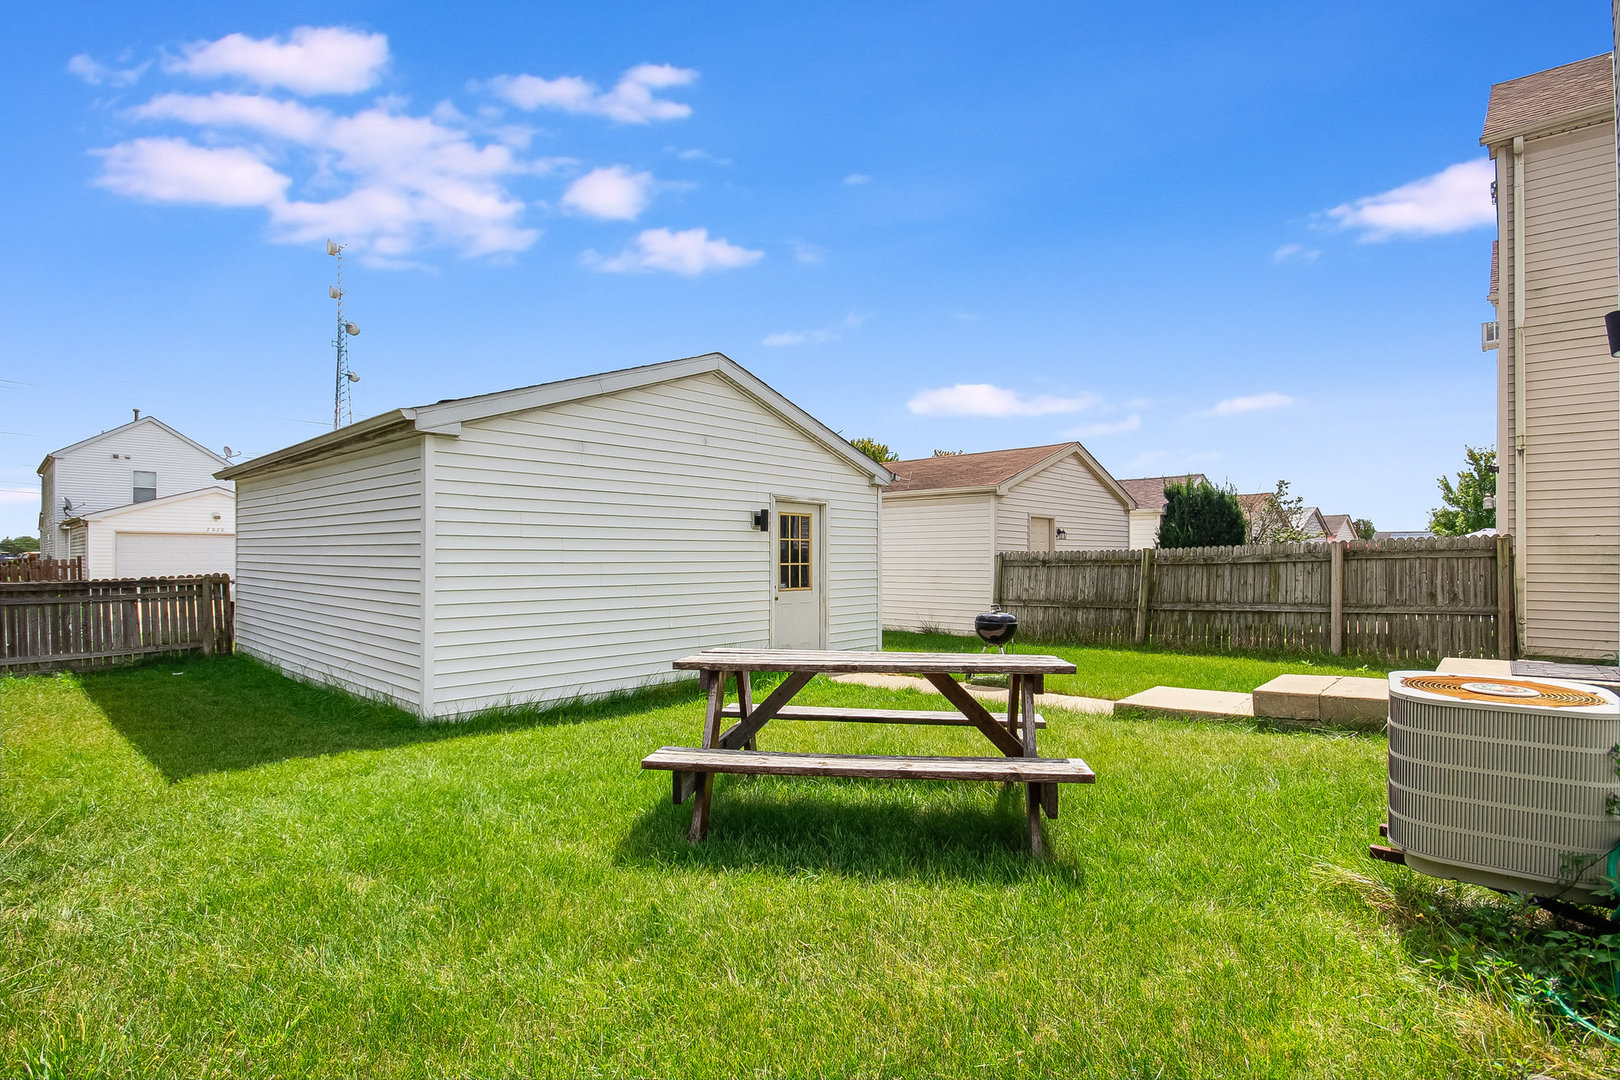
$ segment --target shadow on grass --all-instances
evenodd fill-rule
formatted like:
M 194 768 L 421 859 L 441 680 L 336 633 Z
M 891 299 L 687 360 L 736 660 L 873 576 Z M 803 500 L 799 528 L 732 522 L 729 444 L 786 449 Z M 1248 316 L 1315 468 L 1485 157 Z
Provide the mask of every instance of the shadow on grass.
M 591 722 L 697 699 L 695 682 L 676 683 L 587 702 L 568 702 L 544 708 L 515 706 L 493 709 L 456 723 L 425 723 L 396 706 L 357 698 L 335 689 L 299 683 L 251 659 L 234 657 L 159 662 L 78 676 L 84 692 L 117 731 L 171 782 L 204 773 L 247 769 L 278 761 L 487 735 L 533 727 Z
M 970 799 L 954 805 L 923 805 L 883 796 L 895 782 L 842 779 L 822 785 L 795 779 L 721 776 L 715 792 L 709 836 L 698 845 L 687 840 L 693 803 L 674 805 L 667 794 L 634 821 L 618 847 L 615 860 L 623 864 L 722 870 L 762 869 L 784 873 L 828 872 L 868 878 L 951 879 L 1010 883 L 1036 875 L 1055 876 L 1083 886 L 1084 873 L 1060 850 L 1042 860 L 1030 858 L 1026 843 L 1023 785 L 970 785 Z M 920 795 L 964 786 L 953 782 L 904 781 Z

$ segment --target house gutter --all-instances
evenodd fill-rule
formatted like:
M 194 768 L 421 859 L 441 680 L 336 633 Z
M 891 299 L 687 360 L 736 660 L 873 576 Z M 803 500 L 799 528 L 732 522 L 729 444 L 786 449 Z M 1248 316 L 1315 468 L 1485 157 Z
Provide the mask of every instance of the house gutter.
M 1521 644 L 1525 641 L 1526 612 L 1527 482 L 1526 472 L 1525 341 L 1524 319 L 1526 290 L 1525 282 L 1524 173 L 1524 136 L 1516 136 L 1513 141 L 1513 248 L 1514 404 L 1514 523 L 1515 543 L 1514 576 L 1516 637 Z

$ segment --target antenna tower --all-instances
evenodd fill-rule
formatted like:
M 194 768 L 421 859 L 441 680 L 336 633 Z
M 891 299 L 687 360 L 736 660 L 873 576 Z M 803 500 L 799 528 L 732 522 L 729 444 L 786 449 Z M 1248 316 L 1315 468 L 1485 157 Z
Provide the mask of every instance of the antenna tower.
M 336 366 L 334 390 L 334 413 L 333 426 L 335 430 L 352 422 L 351 385 L 359 381 L 359 376 L 351 370 L 348 363 L 347 344 L 348 338 L 359 334 L 359 327 L 345 321 L 343 313 L 344 288 L 342 278 L 344 245 L 328 240 L 326 244 L 326 253 L 337 258 L 337 283 L 329 287 L 329 296 L 337 302 L 337 333 L 333 343 L 336 351 Z

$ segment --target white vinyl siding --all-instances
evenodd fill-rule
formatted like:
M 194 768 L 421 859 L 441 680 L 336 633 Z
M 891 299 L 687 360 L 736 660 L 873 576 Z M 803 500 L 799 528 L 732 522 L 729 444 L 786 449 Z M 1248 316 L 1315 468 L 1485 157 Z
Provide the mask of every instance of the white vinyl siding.
M 236 633 L 238 648 L 298 677 L 332 683 L 363 695 L 387 698 L 414 709 L 421 702 L 422 496 L 418 436 L 390 444 L 240 481 L 237 493 L 237 538 Z
M 958 634 L 972 633 L 974 615 L 987 611 L 993 599 L 994 553 L 993 535 L 994 494 L 935 496 L 889 497 L 883 503 L 883 624 L 888 627 L 909 630 L 936 628 Z
M 1608 355 L 1602 315 L 1614 307 L 1617 287 L 1614 124 L 1604 123 L 1526 141 L 1524 158 L 1526 521 L 1521 529 L 1513 519 L 1516 473 L 1513 446 L 1513 244 L 1518 239 L 1512 216 L 1512 146 L 1496 147 L 1502 232 L 1500 310 L 1503 342 L 1499 351 L 1499 448 L 1498 521 L 1513 534 L 1525 576 L 1522 653 L 1582 658 L 1614 657 L 1620 642 L 1620 428 L 1616 361 Z
M 1128 512 L 1124 503 L 1076 454 L 1059 461 L 1012 487 L 998 502 L 996 537 L 998 550 L 1030 551 L 1029 516 L 1054 517 L 1057 528 L 1065 531 L 1065 537 L 1056 540 L 1055 550 L 1123 549 L 1130 546 Z
M 705 374 L 463 424 L 458 438 L 438 441 L 433 448 L 435 535 L 431 618 L 435 713 L 452 716 L 507 702 L 544 702 L 623 689 L 673 677 L 672 659 L 710 646 L 765 647 L 769 641 L 774 535 L 753 529 L 751 515 L 776 499 L 820 503 L 824 508 L 828 648 L 879 648 L 878 490 L 867 476 L 717 374 Z

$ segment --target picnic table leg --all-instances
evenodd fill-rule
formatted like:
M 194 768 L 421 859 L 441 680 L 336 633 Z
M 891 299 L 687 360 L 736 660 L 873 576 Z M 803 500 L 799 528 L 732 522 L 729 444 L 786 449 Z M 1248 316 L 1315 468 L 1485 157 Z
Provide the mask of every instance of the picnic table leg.
M 721 713 L 724 703 L 725 673 L 705 668 L 700 674 L 700 684 L 706 692 L 706 706 L 703 747 L 707 749 L 716 746 L 721 728 Z M 695 775 L 695 802 L 688 840 L 694 844 L 705 839 L 708 829 L 715 774 L 698 771 Z
M 1034 699 L 1040 677 L 1036 676 L 1018 677 L 1018 695 L 1022 717 L 1022 742 L 1026 759 L 1038 756 L 1036 743 L 1037 729 L 1032 720 L 1035 714 Z M 1032 782 L 1027 785 L 1026 800 L 1026 814 L 1031 854 L 1037 858 L 1045 854 L 1040 819 L 1045 799 L 1044 789 L 1047 785 Z M 1009 700 L 1009 714 L 1011 711 L 1011 700 Z
M 1022 676 L 1012 673 L 1009 677 L 1008 701 L 1006 717 L 1006 728 L 1013 737 L 1021 741 L 1019 728 L 1020 718 L 1020 687 Z
M 742 671 L 735 672 L 740 718 L 745 721 L 753 709 L 750 673 Z M 756 735 L 748 738 L 743 744 L 744 749 L 752 752 L 757 750 Z

